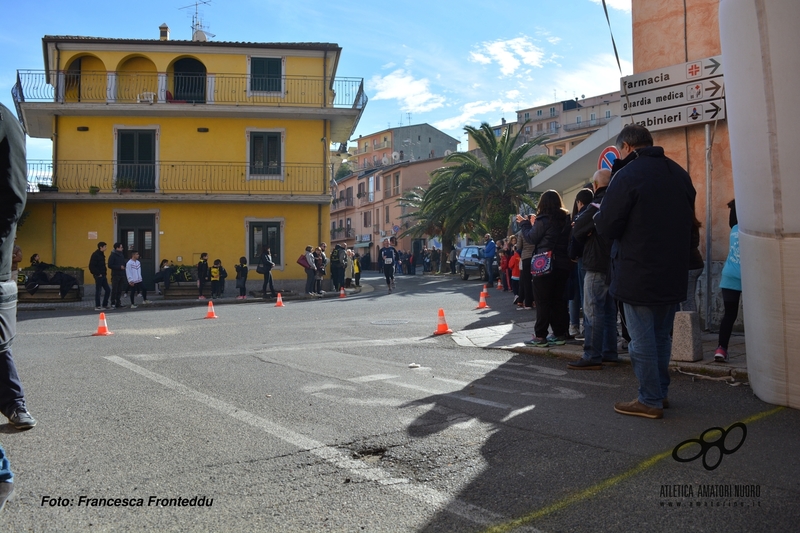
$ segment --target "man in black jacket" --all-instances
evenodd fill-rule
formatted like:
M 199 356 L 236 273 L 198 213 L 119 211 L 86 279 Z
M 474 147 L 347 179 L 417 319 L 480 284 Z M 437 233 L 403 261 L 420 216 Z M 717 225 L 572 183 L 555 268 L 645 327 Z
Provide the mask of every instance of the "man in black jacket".
M 0 104 L 0 409 L 15 429 L 30 429 L 36 425 L 36 421 L 27 410 L 24 391 L 15 366 L 11 349 L 16 330 L 17 280 L 11 277 L 14 241 L 18 222 L 25 208 L 27 183 L 26 174 L 25 141 L 24 134 L 15 116 L 5 107 Z M 4 453 L 0 447 L 0 491 L 0 500 L 11 493 L 13 476 L 6 461 Z
M 110 255 L 108 261 L 108 267 L 111 272 L 111 286 L 112 290 L 111 297 L 111 306 L 117 309 L 122 308 L 121 298 L 123 293 L 127 291 L 128 283 L 125 268 L 127 261 L 124 256 L 123 247 L 122 243 L 117 242 L 113 244 L 114 250 Z
M 108 310 L 109 297 L 111 291 L 107 279 L 107 273 L 106 262 L 104 253 L 107 247 L 107 243 L 100 241 L 97 246 L 97 250 L 91 256 L 89 264 L 89 272 L 93 275 L 95 282 L 95 311 Z M 100 305 L 100 293 L 101 289 L 104 291 L 102 308 Z
M 622 414 L 652 418 L 663 418 L 662 408 L 668 406 L 667 396 L 669 383 L 668 367 L 671 349 L 670 333 L 676 308 L 686 297 L 694 204 L 696 193 L 689 174 L 676 163 L 665 156 L 663 148 L 654 146 L 650 132 L 639 124 L 624 127 L 616 142 L 621 157 L 613 164 L 612 179 L 600 208 L 594 219 L 596 230 L 605 238 L 612 239 L 610 293 L 614 298 L 623 302 L 630 337 L 629 352 L 634 372 L 639 382 L 638 399 L 615 404 L 615 410 Z
M 582 262 L 585 271 L 583 307 L 584 313 L 584 354 L 580 360 L 568 364 L 568 368 L 598 370 L 602 368 L 602 363 L 614 364 L 618 361 L 616 319 L 616 306 L 606 281 L 610 259 L 610 242 L 596 231 L 593 217 L 598 212 L 610 181 L 611 172 L 606 169 L 596 171 L 592 178 L 594 197 L 592 203 L 588 205 L 586 211 L 576 218 L 573 228 L 573 238 L 583 245 Z

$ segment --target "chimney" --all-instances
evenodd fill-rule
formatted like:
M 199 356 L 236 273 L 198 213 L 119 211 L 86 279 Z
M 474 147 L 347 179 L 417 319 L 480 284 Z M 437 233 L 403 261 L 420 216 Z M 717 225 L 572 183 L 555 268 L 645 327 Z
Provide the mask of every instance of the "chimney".
M 504 118 L 501 119 L 501 124 L 504 125 L 506 124 L 506 119 Z
M 169 40 L 170 36 L 169 32 L 169 28 L 166 23 L 164 23 L 159 27 L 160 31 L 160 39 L 161 41 L 165 41 Z

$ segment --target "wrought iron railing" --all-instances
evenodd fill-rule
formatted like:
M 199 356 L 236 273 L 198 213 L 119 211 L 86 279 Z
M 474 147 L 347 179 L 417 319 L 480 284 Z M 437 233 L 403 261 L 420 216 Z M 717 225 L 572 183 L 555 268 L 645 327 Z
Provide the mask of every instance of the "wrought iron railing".
M 18 70 L 16 84 L 11 92 L 16 103 L 42 102 L 124 104 L 186 104 L 247 105 L 325 107 L 363 109 L 368 101 L 361 78 L 337 78 L 332 81 L 323 77 L 287 76 L 264 78 L 241 74 L 193 74 L 144 72 L 65 71 Z
M 285 164 L 265 167 L 236 162 L 195 162 L 163 161 L 151 164 L 131 164 L 112 161 L 77 161 L 61 160 L 54 166 L 50 160 L 28 160 L 28 190 L 32 192 L 56 191 L 67 193 L 149 192 L 156 194 L 301 194 L 328 194 L 325 165 Z
M 563 127 L 565 131 L 572 131 L 594 127 L 598 127 L 602 126 L 606 124 L 613 119 L 604 117 L 597 119 L 592 119 L 585 121 L 578 122 L 574 123 L 566 124 L 565 123 Z

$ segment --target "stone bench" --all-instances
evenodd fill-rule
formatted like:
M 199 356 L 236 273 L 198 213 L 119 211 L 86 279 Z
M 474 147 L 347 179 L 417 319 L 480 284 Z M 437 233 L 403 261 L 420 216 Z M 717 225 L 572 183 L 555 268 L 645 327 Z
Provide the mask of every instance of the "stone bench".
M 165 300 L 186 299 L 198 299 L 199 294 L 196 280 L 189 282 L 175 282 L 171 283 L 169 289 L 165 289 L 162 284 L 158 284 Z M 203 294 L 206 298 L 210 298 L 211 292 L 210 282 L 206 282 L 203 289 Z

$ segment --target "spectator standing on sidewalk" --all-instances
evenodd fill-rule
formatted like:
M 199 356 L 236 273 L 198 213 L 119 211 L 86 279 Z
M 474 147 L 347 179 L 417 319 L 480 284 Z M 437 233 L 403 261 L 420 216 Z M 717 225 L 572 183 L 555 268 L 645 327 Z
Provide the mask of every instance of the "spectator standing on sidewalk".
M 488 283 L 491 284 L 494 282 L 494 275 L 493 264 L 496 252 L 496 243 L 492 240 L 491 235 L 487 233 L 485 236 L 484 257 L 483 259 Z
M 108 261 L 108 267 L 111 272 L 111 288 L 112 286 L 111 303 L 112 307 L 118 309 L 122 307 L 121 297 L 123 293 L 127 291 L 128 281 L 125 274 L 126 262 L 122 243 L 116 242 L 113 246 L 114 250 L 110 255 Z
M 198 300 L 204 300 L 206 299 L 203 293 L 204 291 L 205 283 L 210 280 L 208 262 L 208 253 L 203 252 L 200 256 L 200 259 L 197 266 L 197 270 L 198 276 L 197 285 L 199 293 Z
M 613 297 L 623 302 L 630 337 L 629 352 L 633 370 L 639 382 L 638 399 L 615 404 L 614 408 L 618 413 L 655 419 L 662 418 L 670 381 L 668 370 L 671 348 L 670 334 L 676 309 L 686 296 L 695 198 L 696 194 L 689 174 L 676 163 L 665 156 L 663 148 L 654 146 L 650 132 L 640 125 L 627 125 L 615 140 L 621 157 L 614 162 L 613 176 L 599 211 L 594 217 L 595 227 L 604 238 L 613 240 L 610 291 Z
M 733 326 L 738 315 L 739 303 L 742 290 L 739 245 L 738 219 L 736 214 L 735 199 L 728 203 L 729 211 L 729 225 L 731 226 L 729 252 L 722 270 L 720 282 L 720 289 L 724 305 L 724 314 L 720 326 L 718 347 L 715 352 L 715 361 L 722 362 L 728 362 L 728 346 Z
M 584 290 L 583 304 L 584 314 L 584 353 L 580 360 L 568 364 L 568 368 L 598 370 L 602 368 L 602 363 L 613 364 L 618 363 L 616 317 L 616 302 L 609 292 L 607 281 L 608 269 L 611 253 L 611 243 L 596 231 L 593 217 L 602 206 L 602 202 L 610 181 L 611 172 L 606 169 L 596 171 L 592 178 L 592 183 L 595 191 L 592 203 L 588 205 L 585 212 L 576 219 L 573 228 L 573 238 L 582 245 L 582 262 L 585 273 L 583 286 Z
M 456 269 L 458 254 L 458 249 L 454 246 L 451 250 L 449 254 L 450 271 L 451 275 L 456 275 Z
M 14 243 L 18 222 L 25 208 L 27 183 L 24 133 L 13 114 L 0 103 L 0 200 L 0 273 L 0 410 L 8 418 L 11 425 L 18 430 L 32 429 L 36 425 L 36 421 L 27 410 L 24 392 L 12 355 L 12 345 L 16 332 L 17 280 L 11 278 L 11 269 Z M 0 446 L 0 498 L 8 497 L 13 489 L 13 477 L 4 452 Z
M 144 305 L 150 304 L 150 302 L 147 298 L 147 291 L 144 285 L 141 270 L 141 264 L 139 260 L 139 252 L 135 250 L 131 250 L 131 259 L 127 262 L 125 271 L 130 289 L 130 299 L 131 303 L 130 307 L 133 309 L 138 308 L 135 304 L 135 296 L 137 292 L 141 292 Z
M 111 290 L 107 280 L 107 272 L 105 255 L 104 253 L 107 247 L 107 243 L 102 241 L 98 243 L 97 248 L 91 255 L 89 265 L 89 272 L 93 275 L 95 282 L 95 311 L 111 309 L 108 307 Z M 103 289 L 103 302 L 101 307 L 100 290 Z

